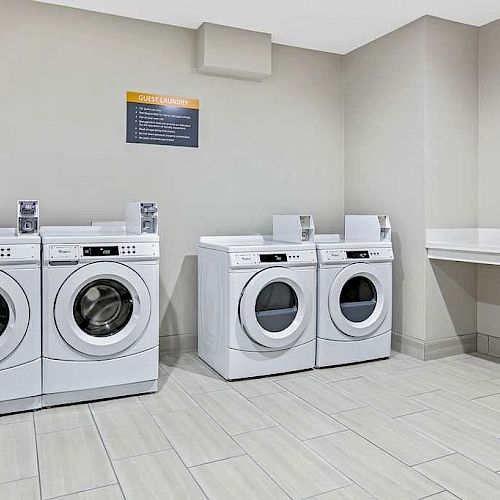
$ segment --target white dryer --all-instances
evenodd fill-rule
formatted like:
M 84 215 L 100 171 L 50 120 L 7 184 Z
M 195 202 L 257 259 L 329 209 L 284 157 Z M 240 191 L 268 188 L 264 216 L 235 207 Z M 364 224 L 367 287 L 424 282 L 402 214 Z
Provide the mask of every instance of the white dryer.
M 15 229 L 0 229 L 0 413 L 8 413 L 41 408 L 41 324 L 40 287 L 40 239 L 37 235 L 17 236 Z
M 225 378 L 230 380 L 274 374 L 312 368 L 315 360 L 316 300 L 316 253 L 314 243 L 295 244 L 278 242 L 259 236 L 241 236 L 237 237 L 201 237 L 199 246 L 198 301 L 198 350 L 199 356 Z
M 393 253 L 390 241 L 376 242 L 347 241 L 336 235 L 316 235 L 316 242 L 318 258 L 317 348 L 316 367 L 332 366 L 388 357 L 390 353 L 392 321 L 392 269 Z
M 157 387 L 159 344 L 159 243 L 157 234 L 132 235 L 125 232 L 121 227 L 111 225 L 82 227 L 41 227 L 43 250 L 43 405 L 47 406 L 155 391 Z

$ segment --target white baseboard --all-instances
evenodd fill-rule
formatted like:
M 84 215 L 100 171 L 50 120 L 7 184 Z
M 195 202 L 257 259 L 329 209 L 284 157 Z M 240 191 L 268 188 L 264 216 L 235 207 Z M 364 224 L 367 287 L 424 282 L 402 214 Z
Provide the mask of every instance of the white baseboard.
M 393 332 L 392 337 L 392 349 L 399 352 L 403 353 L 421 360 L 427 360 L 438 359 L 454 355 L 477 351 L 477 333 L 469 334 L 430 341 L 425 341 Z
M 490 336 L 485 334 L 477 333 L 477 350 L 479 353 L 497 357 L 500 357 L 500 338 L 494 336 Z
M 160 352 L 176 352 L 197 351 L 197 333 L 188 333 L 186 334 L 172 335 L 164 336 L 160 336 Z

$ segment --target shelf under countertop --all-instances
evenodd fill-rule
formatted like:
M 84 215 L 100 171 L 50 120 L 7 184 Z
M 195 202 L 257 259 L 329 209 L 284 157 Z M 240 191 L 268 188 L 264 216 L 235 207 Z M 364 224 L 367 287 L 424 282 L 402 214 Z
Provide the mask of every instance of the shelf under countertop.
M 429 259 L 485 264 L 500 265 L 500 229 L 492 228 L 457 228 L 453 229 L 428 229 L 426 232 L 426 241 L 425 245 Z

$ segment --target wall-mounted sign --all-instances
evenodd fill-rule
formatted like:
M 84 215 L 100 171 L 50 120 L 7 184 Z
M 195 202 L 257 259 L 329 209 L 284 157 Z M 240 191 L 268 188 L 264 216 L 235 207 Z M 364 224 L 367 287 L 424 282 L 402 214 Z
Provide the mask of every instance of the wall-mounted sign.
M 195 99 L 180 97 L 137 92 L 127 92 L 127 143 L 153 144 L 190 147 L 198 147 L 199 109 L 199 100 Z

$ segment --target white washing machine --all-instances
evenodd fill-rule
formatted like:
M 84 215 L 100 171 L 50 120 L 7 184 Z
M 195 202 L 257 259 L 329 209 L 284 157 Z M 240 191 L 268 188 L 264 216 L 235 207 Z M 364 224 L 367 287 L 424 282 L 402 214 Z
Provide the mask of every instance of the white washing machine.
M 0 229 L 0 414 L 41 408 L 41 346 L 40 263 L 40 238 L 36 235 L 16 236 L 16 229 Z
M 157 390 L 159 343 L 159 240 L 156 234 L 129 235 L 122 227 L 110 225 L 82 227 L 41 227 L 43 250 L 43 388 L 42 405 L 46 406 L 113 397 Z
M 318 258 L 317 347 L 316 367 L 331 366 L 389 357 L 390 353 L 392 321 L 392 269 L 393 253 L 390 241 L 377 242 L 345 241 L 337 235 L 316 235 L 316 242 Z
M 314 243 L 291 244 L 273 241 L 261 236 L 242 236 L 238 237 L 202 237 L 199 244 L 198 277 L 199 294 L 198 317 L 198 355 L 225 378 L 229 380 L 268 375 L 312 368 L 315 361 L 316 325 L 316 254 Z

